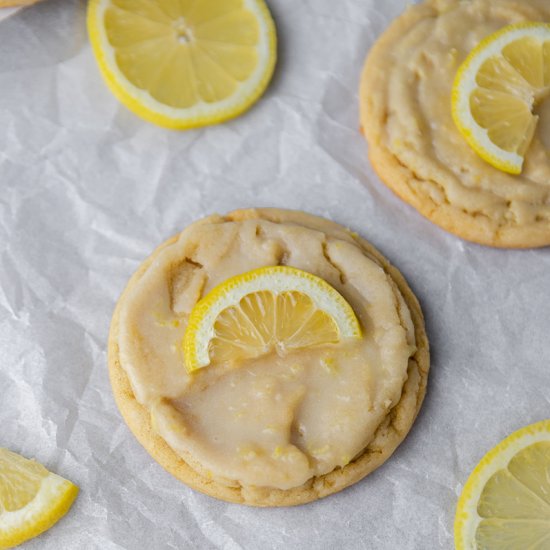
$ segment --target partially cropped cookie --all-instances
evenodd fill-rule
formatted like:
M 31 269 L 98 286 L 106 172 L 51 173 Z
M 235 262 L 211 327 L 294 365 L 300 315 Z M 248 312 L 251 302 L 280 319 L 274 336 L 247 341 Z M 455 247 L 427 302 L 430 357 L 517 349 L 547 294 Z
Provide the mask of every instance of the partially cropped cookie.
M 532 247 L 550 245 L 550 99 L 543 93 L 534 113 L 539 116 L 535 133 L 527 150 L 521 174 L 513 175 L 497 169 L 479 156 L 460 133 L 452 118 L 451 95 L 457 71 L 472 49 L 489 36 L 509 25 L 527 22 L 550 22 L 550 3 L 545 0 L 428 0 L 410 7 L 390 25 L 371 50 L 364 66 L 360 92 L 361 124 L 369 146 L 369 157 L 378 175 L 394 192 L 433 222 L 467 240 L 498 247 Z
M 305 503 L 329 495 L 356 482 L 381 465 L 407 435 L 419 411 L 425 393 L 429 367 L 428 343 L 419 304 L 400 273 L 366 241 L 333 222 L 297 211 L 270 209 L 252 209 L 201 219 L 159 247 L 134 275 L 119 300 L 113 317 L 109 343 L 109 370 L 116 403 L 132 432 L 158 463 L 190 487 L 224 500 L 258 506 L 285 506 Z M 229 308 L 218 305 L 244 287 L 250 289 Z

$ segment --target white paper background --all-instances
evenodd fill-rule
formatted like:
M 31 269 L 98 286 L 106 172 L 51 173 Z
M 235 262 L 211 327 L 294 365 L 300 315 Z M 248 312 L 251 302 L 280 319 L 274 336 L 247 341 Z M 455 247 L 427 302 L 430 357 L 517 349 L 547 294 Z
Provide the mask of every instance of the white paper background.
M 264 98 L 247 115 L 221 126 L 183 133 L 162 130 L 133 116 L 113 98 L 101 80 L 86 37 L 84 1 L 49 0 L 1 22 L 0 35 L 0 445 L 36 458 L 81 486 L 81 494 L 67 518 L 27 548 L 33 549 L 163 549 L 167 548 L 234 549 L 416 549 L 451 548 L 454 505 L 467 475 L 486 451 L 515 428 L 550 416 L 548 373 L 550 365 L 550 250 L 500 251 L 465 243 L 428 223 L 381 184 L 368 165 L 365 143 L 358 131 L 358 80 L 365 52 L 389 22 L 405 7 L 405 0 L 269 0 L 279 32 L 280 59 L 274 81 Z M 254 509 L 223 503 L 191 491 L 162 470 L 139 445 L 120 418 L 111 394 L 106 367 L 106 342 L 111 314 L 117 297 L 135 268 L 159 243 L 203 215 L 253 205 L 299 208 L 345 223 L 377 245 L 404 273 L 424 307 L 432 349 L 432 371 L 426 403 L 411 434 L 389 462 L 361 483 L 328 499 L 294 509 Z
M 0 8 L 0 21 L 16 13 L 17 12 L 19 8 Z

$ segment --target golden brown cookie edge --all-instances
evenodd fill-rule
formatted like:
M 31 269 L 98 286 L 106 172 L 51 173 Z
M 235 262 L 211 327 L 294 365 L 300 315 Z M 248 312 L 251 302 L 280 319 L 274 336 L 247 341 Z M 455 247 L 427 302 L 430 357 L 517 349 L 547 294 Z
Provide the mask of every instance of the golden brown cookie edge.
M 496 230 L 489 225 L 483 216 L 476 216 L 449 204 L 437 204 L 414 182 L 421 181 L 413 171 L 401 163 L 381 141 L 386 114 L 385 110 L 373 104 L 369 90 L 383 85 L 376 62 L 377 58 L 386 56 L 391 50 L 394 42 L 402 36 L 420 19 L 437 15 L 435 4 L 432 0 L 428 0 L 422 4 L 411 6 L 393 21 L 377 40 L 368 53 L 361 73 L 359 94 L 360 120 L 362 132 L 368 143 L 369 149 L 369 159 L 373 168 L 383 183 L 400 198 L 414 208 L 426 218 L 443 229 L 461 238 L 478 244 L 500 248 L 536 248 L 550 245 L 550 229 L 547 224 L 530 225 L 526 227 L 512 226 L 501 226 Z
M 420 305 L 402 275 L 367 241 L 358 237 L 352 238 L 383 267 L 398 287 L 411 313 L 417 341 L 417 351 L 409 361 L 408 378 L 404 385 L 401 399 L 391 410 L 376 432 L 373 440 L 359 457 L 343 468 L 339 468 L 325 475 L 313 478 L 302 486 L 288 490 L 251 487 L 228 487 L 199 474 L 171 449 L 163 439 L 154 432 L 148 410 L 135 400 L 129 379 L 120 364 L 117 339 L 120 306 L 129 290 L 140 278 L 160 251 L 177 240 L 178 234 L 164 242 L 141 265 L 131 278 L 116 305 L 110 329 L 108 347 L 108 364 L 111 383 L 115 401 L 130 430 L 152 457 L 166 470 L 188 486 L 208 495 L 225 501 L 255 506 L 290 506 L 304 504 L 337 492 L 357 482 L 382 465 L 393 453 L 409 432 L 420 409 L 425 395 L 429 368 L 429 346 Z M 288 217 L 284 221 L 292 223 L 292 213 L 298 213 L 303 217 L 303 212 L 272 209 L 246 209 L 235 213 L 260 219 L 269 218 L 269 212 L 284 212 Z M 316 216 L 307 215 L 313 221 L 318 218 L 324 222 L 330 221 Z M 345 229 L 338 224 L 333 224 L 340 229 Z

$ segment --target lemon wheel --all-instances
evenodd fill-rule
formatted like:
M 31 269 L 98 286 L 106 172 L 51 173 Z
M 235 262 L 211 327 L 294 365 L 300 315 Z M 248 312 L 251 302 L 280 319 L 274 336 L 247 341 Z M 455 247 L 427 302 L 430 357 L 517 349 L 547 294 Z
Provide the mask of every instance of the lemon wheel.
M 260 0 L 89 0 L 87 24 L 93 50 L 101 71 L 108 85 L 118 99 L 137 115 L 156 124 L 173 129 L 186 129 L 220 122 L 236 116 L 248 109 L 262 94 L 270 81 L 276 61 L 276 39 L 275 26 L 266 4 Z
M 550 24 L 540 23 L 524 23 L 506 27 L 486 38 L 472 51 L 458 70 L 452 93 L 452 114 L 457 127 L 468 143 L 481 158 L 498 169 L 513 174 L 521 173 L 525 154 L 534 135 L 538 120 L 535 110 L 539 104 L 550 96 Z
M 525 427 L 512 434 L 485 455 L 467 480 L 458 502 L 455 521 L 455 544 L 457 550 L 547 550 L 550 546 L 550 419 Z
M 361 334 L 360 326 L 354 311 L 345 299 L 331 286 L 319 277 L 298 269 L 286 266 L 277 266 L 257 269 L 229 279 L 211 290 L 192 310 L 184 338 L 184 352 L 186 369 L 191 372 L 211 363 L 257 357 L 273 351 L 284 354 L 290 351 L 323 344 L 336 343 L 345 338 L 359 338 Z

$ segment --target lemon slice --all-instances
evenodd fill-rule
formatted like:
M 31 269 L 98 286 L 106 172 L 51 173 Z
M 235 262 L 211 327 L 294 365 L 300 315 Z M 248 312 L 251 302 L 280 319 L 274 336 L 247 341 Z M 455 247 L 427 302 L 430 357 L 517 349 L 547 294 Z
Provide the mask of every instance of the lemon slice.
M 546 550 L 550 548 L 550 419 L 526 427 L 512 434 L 488 453 L 475 468 L 467 482 L 458 503 L 455 521 L 455 542 L 457 550 L 472 550 L 476 549 L 491 550 Z
M 550 24 L 538 23 L 525 23 L 506 27 L 484 39 L 470 54 L 458 70 L 452 92 L 452 112 L 455 123 L 463 136 L 480 157 L 499 170 L 513 174 L 521 173 L 525 154 L 533 137 L 538 119 L 534 112 L 538 104 L 550 95 Z
M 212 363 L 256 357 L 275 351 L 282 355 L 292 350 L 336 342 L 346 338 L 360 338 L 361 330 L 356 316 L 350 305 L 335 289 L 322 279 L 302 270 L 285 266 L 276 266 L 257 269 L 229 279 L 211 290 L 192 310 L 184 339 L 184 353 L 186 369 L 190 372 Z
M 120 101 L 136 114 L 154 123 L 173 129 L 184 129 L 216 123 L 236 116 L 249 108 L 263 93 L 272 75 L 276 59 L 276 35 L 273 20 L 263 0 L 89 0 L 87 22 L 92 48 L 106 82 Z
M 35 461 L 27 459 L 6 449 L 0 448 L 0 549 L 10 548 L 38 535 L 53 526 L 70 508 L 78 493 L 78 488 L 69 481 L 55 474 L 51 473 L 43 466 Z

